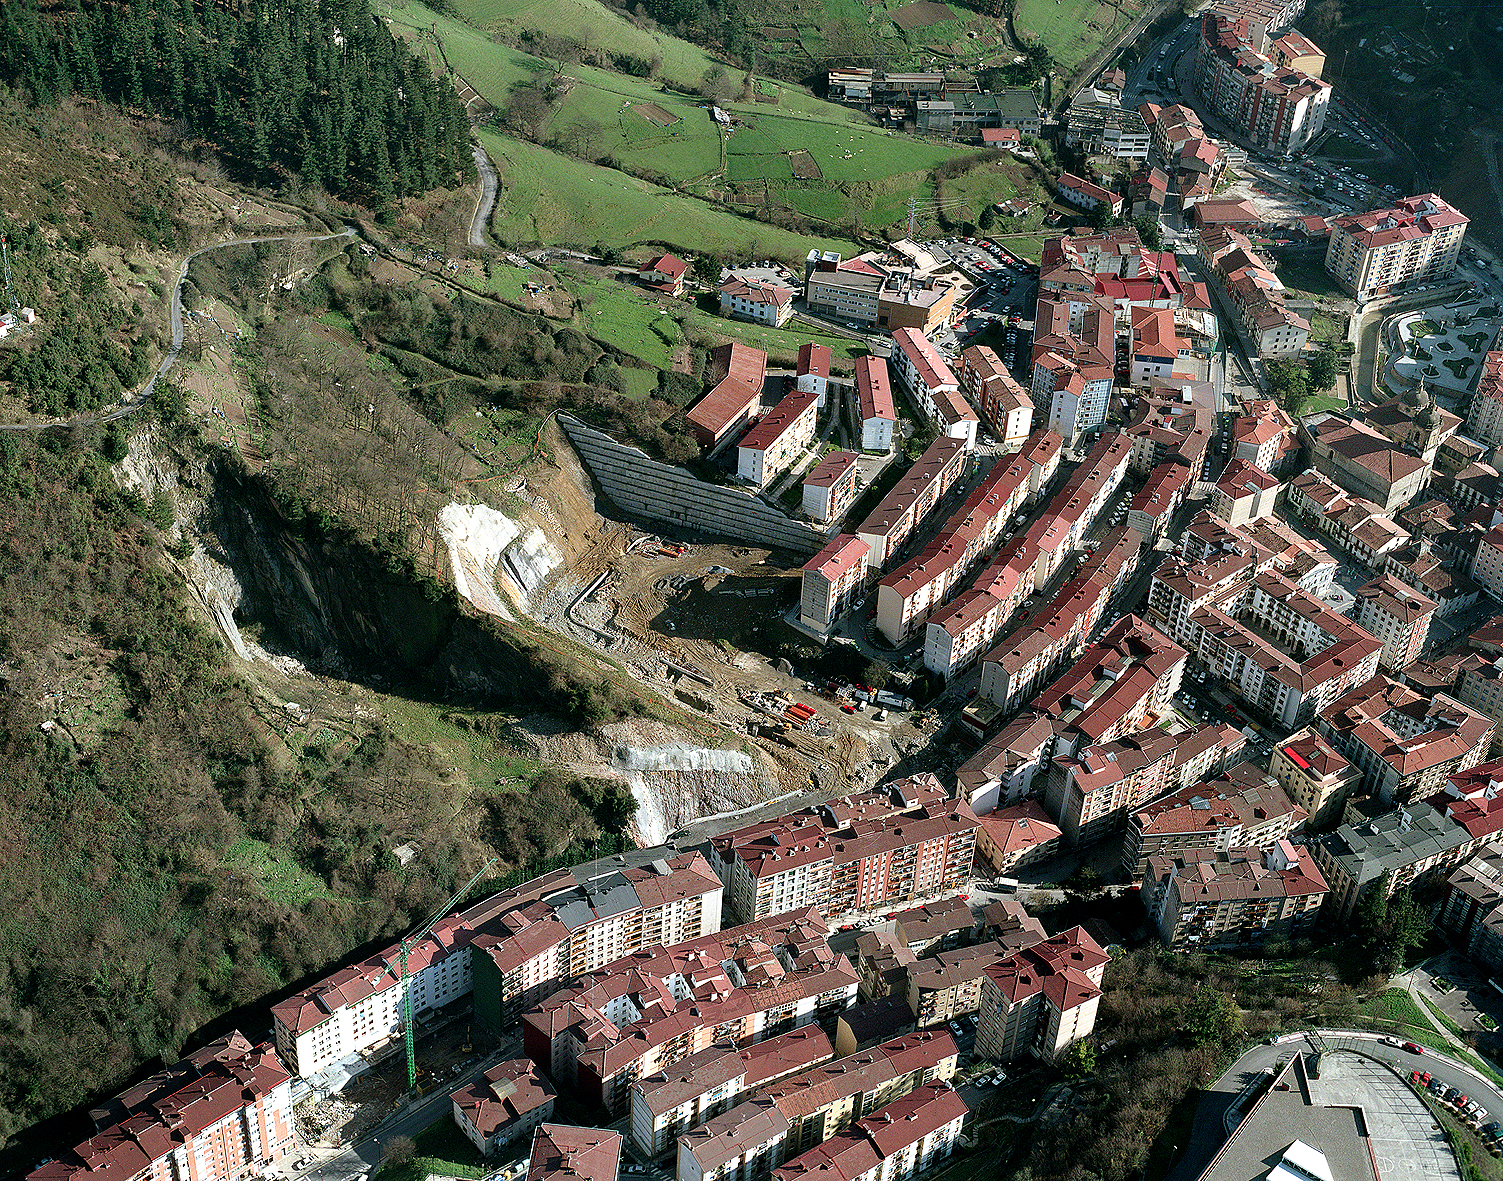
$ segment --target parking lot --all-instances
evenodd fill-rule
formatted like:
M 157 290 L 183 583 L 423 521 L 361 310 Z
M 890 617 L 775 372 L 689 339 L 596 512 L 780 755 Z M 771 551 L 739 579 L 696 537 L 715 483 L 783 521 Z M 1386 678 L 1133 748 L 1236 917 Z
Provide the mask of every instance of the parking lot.
M 1489 972 L 1463 953 L 1450 951 L 1428 961 L 1411 971 L 1411 983 L 1425 1001 L 1439 1010 L 1467 1035 L 1475 1036 L 1480 1050 L 1489 1056 L 1503 1052 L 1503 1039 L 1498 1030 L 1503 1024 L 1503 992 L 1493 985 Z

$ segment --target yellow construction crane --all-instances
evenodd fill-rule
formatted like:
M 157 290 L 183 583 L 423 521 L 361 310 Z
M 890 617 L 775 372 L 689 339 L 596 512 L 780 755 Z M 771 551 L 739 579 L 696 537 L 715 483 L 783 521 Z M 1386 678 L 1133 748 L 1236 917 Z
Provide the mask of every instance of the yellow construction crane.
M 493 858 L 458 892 L 445 903 L 427 922 L 420 930 L 404 939 L 399 948 L 400 984 L 402 994 L 403 1020 L 407 1065 L 409 1092 L 416 1091 L 416 1070 L 414 1028 L 408 969 L 408 954 L 412 947 L 429 934 L 435 925 L 457 904 L 466 897 L 475 884 L 498 862 L 499 858 Z

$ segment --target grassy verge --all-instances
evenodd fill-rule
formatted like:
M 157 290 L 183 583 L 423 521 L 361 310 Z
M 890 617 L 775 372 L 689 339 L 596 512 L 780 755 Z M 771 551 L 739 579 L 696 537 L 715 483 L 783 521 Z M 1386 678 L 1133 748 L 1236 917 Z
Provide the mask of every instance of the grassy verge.
M 1428 1048 L 1439 1051 L 1467 1064 L 1499 1086 L 1503 1086 L 1503 1074 L 1473 1052 L 1453 1045 L 1432 1024 L 1406 989 L 1391 988 L 1373 997 L 1358 1008 L 1358 1024 L 1381 1032 L 1390 1033 Z
M 413 1138 L 415 1153 L 409 1160 L 381 1164 L 378 1175 L 385 1181 L 425 1181 L 429 1175 L 474 1179 L 482 1178 L 487 1170 L 481 1155 L 455 1124 L 450 1114 L 446 1113 Z

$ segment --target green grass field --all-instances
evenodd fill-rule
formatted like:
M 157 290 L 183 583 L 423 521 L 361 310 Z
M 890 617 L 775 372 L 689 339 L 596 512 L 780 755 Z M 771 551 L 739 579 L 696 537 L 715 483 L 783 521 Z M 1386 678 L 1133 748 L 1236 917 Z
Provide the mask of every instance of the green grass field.
M 661 32 L 649 32 L 632 23 L 622 13 L 595 0 L 454 0 L 454 9 L 463 20 L 483 30 L 504 36 L 526 28 L 571 38 L 590 47 L 631 54 L 646 59 L 661 58 L 663 76 L 670 81 L 688 84 L 696 83 L 716 60 L 696 45 Z
M 670 369 L 673 351 L 684 342 L 683 331 L 676 319 L 644 299 L 640 290 L 618 281 L 577 278 L 570 284 L 578 295 L 585 329 L 592 336 L 661 370 Z
M 274 850 L 262 840 L 245 839 L 234 843 L 226 851 L 222 865 L 226 872 L 243 874 L 257 882 L 269 901 L 300 907 L 315 898 L 330 896 L 321 880 L 304 870 L 288 852 Z
M 775 258 L 800 265 L 811 247 L 855 254 L 854 244 L 837 238 L 808 238 L 745 218 L 608 168 L 598 167 L 482 128 L 477 134 L 502 175 L 492 229 L 502 239 L 511 243 L 575 244 L 587 248 L 601 241 L 621 248 L 658 243 L 691 253 L 707 250 L 738 258 Z
M 1071 71 L 1109 40 L 1113 32 L 1124 28 L 1142 9 L 1142 4 L 1129 1 L 1119 10 L 1093 0 L 1019 0 L 1013 24 L 1020 36 L 1041 40 L 1048 47 L 1056 62 Z

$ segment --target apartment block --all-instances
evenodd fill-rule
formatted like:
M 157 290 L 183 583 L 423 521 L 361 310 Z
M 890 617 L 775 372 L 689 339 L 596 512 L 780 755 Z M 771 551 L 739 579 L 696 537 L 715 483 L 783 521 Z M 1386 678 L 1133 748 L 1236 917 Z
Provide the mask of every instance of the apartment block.
M 856 529 L 856 533 L 870 548 L 872 568 L 882 569 L 898 558 L 909 538 L 940 502 L 965 469 L 968 452 L 962 440 L 940 436 L 913 464 L 878 506 Z
M 98 1179 L 228 1181 L 277 1168 L 299 1148 L 294 1136 L 290 1075 L 269 1043 L 253 1047 L 237 1030 L 209 1044 L 100 1105 L 93 1113 L 97 1134 L 28 1172 L 26 1181 L 94 1181 Z
M 1236 310 L 1244 334 L 1261 358 L 1279 358 L 1296 356 L 1305 348 L 1309 334 L 1309 323 L 1286 305 L 1286 291 L 1273 266 L 1243 233 L 1221 224 L 1203 229 L 1198 236 L 1197 253 L 1228 300 Z
M 889 379 L 887 360 L 867 354 L 855 360 L 855 381 L 858 407 L 862 428 L 861 446 L 863 451 L 887 453 L 891 449 L 896 417 Z
M 967 440 L 967 446 L 975 445 L 975 414 L 971 414 L 968 436 L 965 427 L 958 432 L 945 428 L 954 426 L 943 412 L 952 405 L 947 395 L 958 395 L 959 382 L 938 350 L 921 332 L 911 328 L 900 328 L 893 333 L 892 365 L 922 411 L 939 424 L 943 434 Z
M 542 1123 L 534 1132 L 525 1181 L 615 1181 L 619 1174 L 623 1136 L 609 1129 Z
M 482 1154 L 488 1156 L 507 1144 L 519 1140 L 531 1141 L 535 1127 L 552 1117 L 556 1094 L 549 1081 L 538 1074 L 533 1063 L 525 1058 L 502 1061 L 486 1071 L 482 1078 L 450 1094 L 455 1123 Z
M 1209 408 L 1183 402 L 1182 397 L 1170 398 L 1155 397 L 1151 392 L 1136 399 L 1132 411 L 1132 417 L 1124 432 L 1133 442 L 1128 471 L 1139 477 L 1146 477 L 1156 468 L 1168 462 L 1177 462 L 1198 473 L 1214 439 L 1213 413 Z
M 771 1099 L 790 1125 L 784 1149 L 786 1160 L 823 1142 L 898 1099 L 926 1085 L 949 1082 L 958 1067 L 958 1048 L 948 1029 L 912 1033 L 792 1077 L 760 1092 L 759 1097 Z
M 764 1098 L 757 1098 L 726 1111 L 709 1122 L 686 1131 L 676 1141 L 676 1181 L 766 1181 L 781 1158 L 790 1125 L 774 1102 Z
M 776 284 L 751 280 L 733 275 L 721 283 L 718 290 L 720 314 L 729 318 L 743 319 L 777 328 L 783 326 L 793 314 L 792 300 L 794 293 L 791 289 Z
M 1177 513 L 1182 506 L 1195 480 L 1195 470 L 1179 462 L 1167 462 L 1160 465 L 1150 474 L 1146 483 L 1133 497 L 1127 506 L 1126 523 L 1143 537 L 1146 544 L 1151 545 L 1167 534 Z
M 1236 691 L 1245 703 L 1280 726 L 1292 729 L 1313 720 L 1317 711 L 1376 672 L 1381 641 L 1278 572 L 1278 553 L 1253 544 L 1241 531 L 1222 526 L 1214 539 L 1191 550 L 1187 540 L 1187 561 L 1167 558 L 1154 574 L 1149 590 L 1147 619 L 1188 651 L 1196 653 L 1221 684 Z
M 712 453 L 739 434 L 759 413 L 768 355 L 762 351 L 734 342 L 713 349 L 706 367 L 706 379 L 712 387 L 685 415 L 701 447 Z
M 997 1062 L 1010 1062 L 1029 1054 L 1048 1063 L 1072 1043 L 1089 1036 L 1093 1029 L 1105 966 L 1111 957 L 1079 926 L 1032 946 L 1021 949 L 986 969 L 975 1043 L 975 1056 Z
M 407 986 L 415 1016 L 460 1001 L 477 988 L 474 964 L 484 959 L 475 1004 L 476 1020 L 497 1030 L 526 1007 L 567 980 L 639 948 L 692 938 L 720 929 L 722 886 L 702 856 L 656 847 L 549 873 L 441 920 L 429 935 L 409 949 Z M 378 1053 L 401 1038 L 401 976 L 396 945 L 346 968 L 272 1006 L 273 1026 L 277 1050 L 299 1075 L 309 1077 L 350 1055 Z
M 801 570 L 800 623 L 825 633 L 859 599 L 864 588 L 869 567 L 870 545 L 859 537 L 848 534 L 839 534 L 831 539 Z
M 835 1043 L 837 1055 L 844 1057 L 915 1030 L 915 1019 L 903 993 L 897 993 L 847 1009 L 837 1021 Z
M 858 489 L 859 458 L 853 451 L 834 451 L 825 456 L 802 480 L 802 506 L 804 513 L 814 521 L 827 524 L 841 520 L 854 500 Z
M 1469 573 L 1484 591 L 1495 598 L 1503 599 L 1503 524 L 1492 526 L 1478 541 L 1475 557 Z
M 1400 199 L 1392 207 L 1339 217 L 1331 223 L 1331 236 L 1325 257 L 1325 268 L 1359 303 L 1406 287 L 1445 280 L 1455 273 L 1468 219 L 1439 196 L 1429 193 Z
M 1259 400 L 1245 404 L 1244 413 L 1233 419 L 1232 432 L 1234 447 L 1233 456 L 1275 476 L 1288 475 L 1298 452 L 1295 424 L 1273 400 Z
M 1312 928 L 1329 889 L 1311 854 L 1282 839 L 1269 848 L 1196 849 L 1150 857 L 1141 879 L 1143 903 L 1165 946 L 1184 952 L 1227 947 L 1248 947 L 1304 935 Z
M 977 856 L 1000 876 L 1011 876 L 1030 865 L 1047 860 L 1063 851 L 1062 831 L 1035 800 L 1025 800 L 978 817 Z
M 1397 673 L 1420 658 L 1427 641 L 1430 625 L 1438 605 L 1419 591 L 1385 572 L 1357 589 L 1353 619 L 1384 643 L 1378 662 L 1387 671 Z
M 1013 379 L 1005 363 L 988 346 L 974 345 L 962 351 L 960 378 L 970 399 L 980 410 L 983 419 L 999 444 L 1007 450 L 1022 447 L 1032 430 L 1034 404 L 1026 390 Z
M 1111 597 L 1119 584 L 1110 566 L 1083 564 L 1074 578 L 1065 583 L 1053 600 L 1035 612 L 1029 626 L 1003 639 L 984 657 L 980 693 L 985 699 L 1000 706 L 1003 713 L 1014 711 L 1037 694 L 1061 666 L 1081 656 L 1104 613 Z M 1122 568 L 1128 569 L 1139 553 L 1140 535 L 1133 529 L 1122 527 L 1122 537 L 1132 554 Z M 1115 550 L 1110 533 L 1097 557 Z
M 1241 459 L 1233 459 L 1226 465 L 1212 495 L 1210 504 L 1213 512 L 1233 527 L 1242 527 L 1257 520 L 1273 516 L 1277 502 L 1285 486 L 1276 477 Z
M 1423 804 L 1412 810 L 1400 809 L 1358 824 L 1342 824 L 1336 831 L 1311 840 L 1306 846 L 1330 888 L 1323 910 L 1324 918 L 1335 923 L 1347 920 L 1360 896 L 1386 878 L 1388 892 L 1449 872 L 1478 846 L 1465 827 L 1436 809 Z
M 1467 418 L 1468 435 L 1493 447 L 1503 445 L 1503 351 L 1495 350 L 1485 354 L 1475 390 L 1468 407 Z
M 1041 291 L 1036 306 L 1030 396 L 1036 407 L 1047 407 L 1047 427 L 1075 447 L 1082 437 L 1104 424 L 1111 389 L 1115 351 L 1115 332 L 1112 302 L 1109 296 L 1068 296 Z
M 897 939 L 917 955 L 927 955 L 971 943 L 979 926 L 967 901 L 957 897 L 947 897 L 898 912 L 894 921 L 894 933 Z
M 665 1070 L 636 1080 L 630 1085 L 630 1137 L 634 1148 L 646 1158 L 656 1158 L 672 1150 L 680 1134 L 705 1122 L 736 1104 L 744 1085 L 746 1065 L 732 1042 L 722 1042 L 678 1061 Z
M 1311 827 L 1324 829 L 1342 814 L 1347 798 L 1362 786 L 1362 772 L 1336 750 L 1314 727 L 1306 726 L 1274 746 L 1269 765 L 1269 773 L 1308 816 Z
M 840 797 L 784 816 L 732 830 L 711 839 L 712 862 L 726 884 L 728 913 L 748 921 L 800 907 L 817 906 L 830 918 L 947 892 L 969 877 L 974 852 L 976 816 L 964 802 L 949 799 L 935 777 L 926 773 L 861 795 Z
M 1231 18 L 1213 9 L 1202 13 L 1194 82 L 1198 93 L 1220 119 L 1265 151 L 1284 155 L 1302 150 L 1323 131 L 1333 91 L 1328 83 L 1269 57 L 1268 27 L 1252 20 Z M 1308 53 L 1291 60 L 1309 59 Z
M 1092 744 L 1108 742 L 1143 728 L 1165 713 L 1180 685 L 1186 652 L 1161 631 L 1131 613 L 1110 626 L 1066 673 L 1057 679 L 1035 700 L 1034 709 L 1050 718 L 1056 735 L 1055 755 L 1072 755 Z
M 817 426 L 817 407 L 824 397 L 812 390 L 795 389 L 780 400 L 776 407 L 759 420 L 738 442 L 738 477 L 760 489 L 764 488 L 801 456 L 814 440 Z
M 969 572 L 1001 541 L 1003 533 L 1027 496 L 1031 462 L 1021 456 L 1009 463 L 998 463 L 967 497 L 921 552 L 879 582 L 877 596 L 877 625 L 891 644 L 898 646 L 925 622 L 946 601 Z
M 1046 716 L 1030 710 L 1017 716 L 957 769 L 960 798 L 967 800 L 979 818 L 1000 808 L 1022 803 L 1031 793 L 1034 780 L 1042 768 L 1045 752 L 1052 746 L 1054 735 L 1051 720 Z M 978 851 L 981 839 L 978 833 Z
M 1300 829 L 1308 817 L 1304 809 L 1294 802 L 1273 776 L 1264 774 L 1251 763 L 1241 763 L 1216 780 L 1185 786 L 1152 801 L 1129 816 L 1122 848 L 1121 869 L 1131 881 L 1141 880 L 1151 858 L 1201 851 L 1224 853 L 1234 848 L 1265 850 Z
M 1054 757 L 1045 786 L 1044 806 L 1059 826 L 1068 845 L 1087 843 L 1106 837 L 1119 830 L 1132 810 L 1162 793 L 1172 783 L 1175 747 L 1172 735 L 1154 729 L 1084 746 L 1078 753 Z M 1134 718 L 1133 730 L 1142 718 Z
M 720 1041 L 748 1045 L 812 1022 L 829 1022 L 855 999 L 859 981 L 848 961 L 828 948 L 828 928 L 812 906 L 669 947 L 644 950 L 582 977 L 576 986 L 559 991 L 523 1016 L 523 1042 L 526 1055 L 544 1066 L 557 1085 L 617 1116 L 627 1112 L 632 1082 L 666 1069 Z
M 930 1084 L 856 1122 L 852 1127 L 773 1170 L 774 1181 L 900 1181 L 908 1181 L 950 1157 L 969 1109 L 956 1092 L 946 1084 Z
M 986 967 L 1010 955 L 1017 948 L 1007 943 L 992 941 L 924 955 L 906 967 L 906 999 L 920 1028 L 942 1024 L 979 1010 Z
M 1365 790 L 1384 803 L 1407 805 L 1433 796 L 1445 789 L 1448 776 L 1468 770 L 1482 762 L 1488 752 L 1496 724 L 1494 720 L 1441 692 L 1428 698 L 1380 674 L 1347 692 L 1320 713 L 1317 724 L 1324 738 L 1363 773 Z

